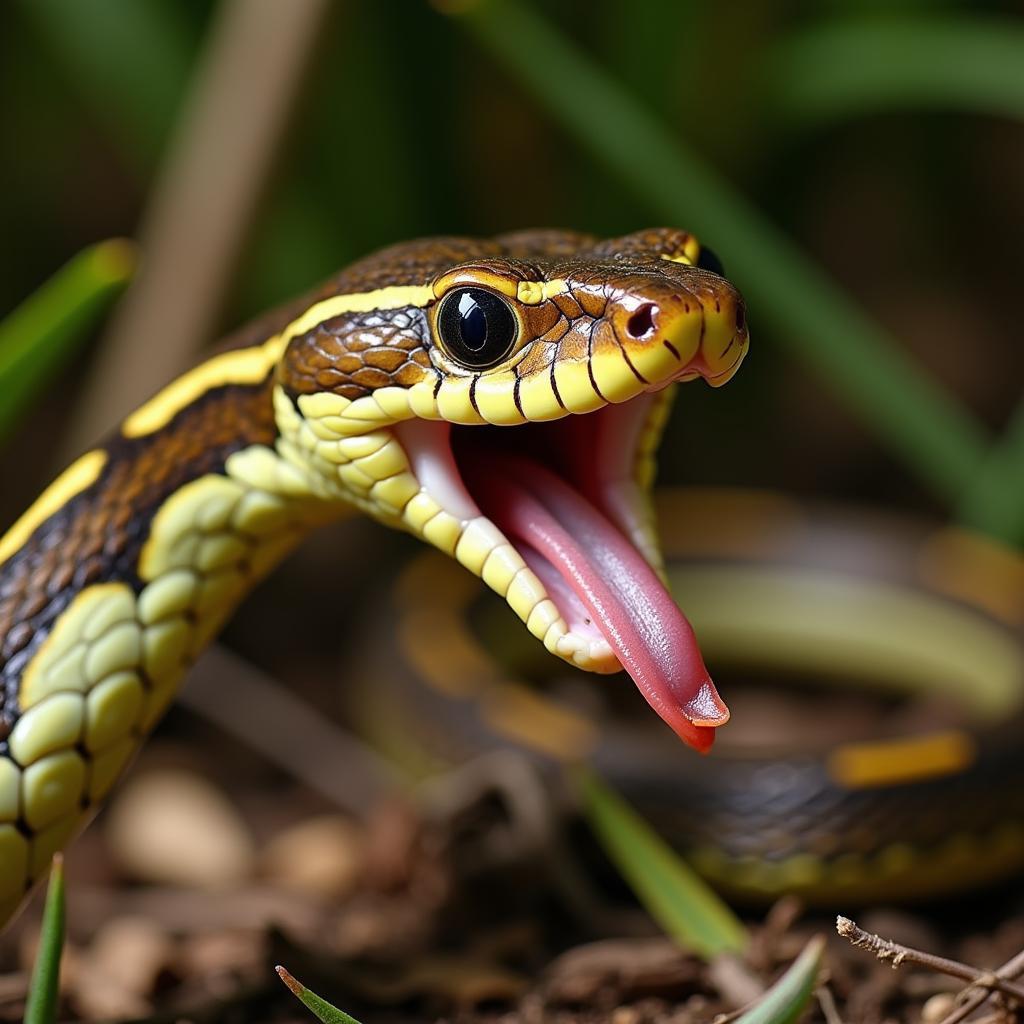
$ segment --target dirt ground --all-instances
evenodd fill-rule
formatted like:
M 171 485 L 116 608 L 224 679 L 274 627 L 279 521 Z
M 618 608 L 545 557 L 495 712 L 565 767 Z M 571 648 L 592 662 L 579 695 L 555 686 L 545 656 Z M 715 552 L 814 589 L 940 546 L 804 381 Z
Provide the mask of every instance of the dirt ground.
M 661 937 L 581 832 L 562 820 L 551 822 L 553 842 L 516 843 L 510 831 L 513 811 L 485 789 L 468 798 L 459 779 L 436 786 L 421 812 L 404 800 L 384 800 L 360 821 L 283 776 L 238 745 L 179 711 L 143 756 L 111 806 L 74 846 L 68 860 L 69 940 L 65 962 L 63 1020 L 300 1021 L 311 1019 L 275 977 L 276 963 L 365 1022 L 413 1021 L 652 1024 L 723 1021 L 757 998 L 816 932 L 829 935 L 825 971 L 809 1019 L 854 1022 L 945 1020 L 964 982 L 926 967 L 906 963 L 897 969 L 836 936 L 832 919 L 787 900 L 748 916 L 752 938 L 746 955 L 704 964 Z M 1019 886 L 923 912 L 877 908 L 857 912 L 858 924 L 888 939 L 982 968 L 997 968 L 1024 948 Z M 0 1019 L 17 1021 L 38 935 L 39 895 L 0 942 Z M 981 1007 L 978 1020 L 1014 1020 L 1010 1002 Z

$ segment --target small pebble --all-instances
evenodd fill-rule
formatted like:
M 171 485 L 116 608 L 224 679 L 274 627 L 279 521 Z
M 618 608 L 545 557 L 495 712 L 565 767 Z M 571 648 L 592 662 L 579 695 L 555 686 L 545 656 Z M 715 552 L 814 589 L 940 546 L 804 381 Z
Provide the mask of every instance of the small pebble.
M 211 889 L 229 887 L 245 880 L 252 872 L 254 857 L 253 842 L 245 823 L 231 802 L 217 789 L 196 773 L 166 770 L 131 778 L 110 809 L 106 833 L 111 850 L 120 867 L 130 875 L 143 881 Z
M 331 815 L 308 819 L 281 832 L 268 843 L 261 858 L 261 872 L 268 880 L 288 888 L 299 890 L 312 896 L 340 898 L 349 894 L 361 878 L 365 861 L 363 837 L 361 831 L 348 820 L 339 816 Z
M 922 1024 L 937 1024 L 950 1014 L 955 1007 L 956 1003 L 955 995 L 951 993 L 938 993 L 927 1000 L 922 1009 L 921 1016 Z
M 167 970 L 175 955 L 175 944 L 158 924 L 148 919 L 136 917 L 119 917 L 110 921 L 94 937 L 83 958 L 82 968 L 77 974 L 74 990 L 74 1002 L 78 1012 L 88 1019 L 104 1019 L 147 1016 L 152 1012 L 151 999 L 160 975 Z

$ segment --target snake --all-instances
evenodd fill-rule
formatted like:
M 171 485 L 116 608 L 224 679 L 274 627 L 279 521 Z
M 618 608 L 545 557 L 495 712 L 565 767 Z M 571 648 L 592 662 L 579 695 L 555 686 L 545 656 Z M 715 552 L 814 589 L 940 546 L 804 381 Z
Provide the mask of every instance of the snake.
M 662 551 L 673 595 L 687 610 L 707 659 L 735 711 L 734 726 L 721 735 L 712 758 L 696 758 L 651 716 L 637 693 L 604 685 L 540 653 L 508 626 L 506 609 L 436 552 L 423 551 L 390 582 L 361 625 L 370 643 L 345 659 L 349 718 L 413 777 L 430 778 L 467 762 L 478 777 L 504 762 L 494 751 L 514 751 L 518 766 L 526 756 L 554 795 L 564 791 L 565 768 L 582 763 L 597 771 L 687 863 L 734 903 L 761 909 L 786 896 L 826 911 L 867 905 L 933 902 L 1005 882 L 1024 871 L 1024 595 L 1024 554 L 951 523 L 745 488 L 691 486 L 659 486 L 654 496 Z M 487 791 L 515 823 L 523 783 L 492 774 Z M 599 862 L 580 855 L 574 867 L 582 873 Z
M 73 461 L 0 539 L 0 924 L 11 918 L 54 859 L 96 812 L 174 697 L 181 680 L 247 593 L 311 531 L 356 510 L 438 548 L 497 592 L 550 654 L 588 672 L 628 672 L 660 719 L 688 746 L 706 752 L 729 713 L 704 665 L 693 629 L 668 592 L 650 499 L 658 445 L 677 384 L 698 379 L 718 387 L 733 377 L 749 348 L 744 301 L 713 252 L 684 230 L 658 227 L 607 240 L 568 230 L 521 231 L 489 239 L 434 237 L 391 246 L 353 263 L 310 294 L 255 323 L 129 414 L 107 439 Z

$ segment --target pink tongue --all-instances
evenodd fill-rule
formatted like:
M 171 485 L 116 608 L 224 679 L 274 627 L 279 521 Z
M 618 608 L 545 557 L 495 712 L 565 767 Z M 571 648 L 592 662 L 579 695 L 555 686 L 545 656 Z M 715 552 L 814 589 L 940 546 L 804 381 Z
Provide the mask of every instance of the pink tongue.
M 625 668 L 651 706 L 683 741 L 704 753 L 711 748 L 715 728 L 727 722 L 729 714 L 705 668 L 693 630 L 656 574 L 624 535 L 578 492 L 540 464 L 515 457 L 492 456 L 476 458 L 471 490 L 480 507 L 507 536 L 529 545 L 557 571 L 580 599 Z

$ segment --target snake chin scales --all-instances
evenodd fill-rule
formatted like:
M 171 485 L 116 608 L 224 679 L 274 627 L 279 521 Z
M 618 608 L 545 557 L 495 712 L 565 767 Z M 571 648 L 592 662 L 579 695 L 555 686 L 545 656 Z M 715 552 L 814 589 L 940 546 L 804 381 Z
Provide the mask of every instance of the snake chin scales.
M 0 540 L 0 926 L 11 915 L 51 860 L 96 810 L 173 697 L 177 684 L 248 591 L 310 531 L 355 507 L 448 553 L 502 596 L 532 634 L 559 658 L 595 672 L 627 671 L 657 714 L 687 743 L 703 751 L 728 714 L 713 687 L 688 624 L 665 588 L 649 499 L 656 451 L 677 382 L 700 378 L 717 387 L 732 377 L 748 348 L 743 302 L 686 231 L 656 229 L 605 241 L 568 231 L 523 232 L 493 239 L 437 238 L 402 244 L 369 256 L 332 278 L 318 292 L 245 331 L 243 340 L 173 381 L 58 478 Z

